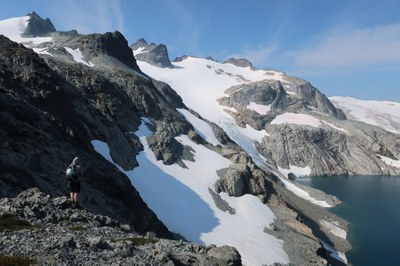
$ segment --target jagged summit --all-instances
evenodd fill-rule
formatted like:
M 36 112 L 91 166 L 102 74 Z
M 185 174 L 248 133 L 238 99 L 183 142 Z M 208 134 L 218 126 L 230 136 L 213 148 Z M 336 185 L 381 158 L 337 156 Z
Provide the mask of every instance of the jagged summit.
M 156 45 L 155 43 L 148 44 L 142 37 L 135 43 L 131 47 L 137 60 L 144 61 L 152 65 L 165 68 L 174 68 L 169 58 L 168 53 L 167 47 L 163 44 Z
M 29 37 L 42 37 L 47 36 L 51 33 L 56 31 L 55 27 L 54 26 L 49 18 L 43 19 L 34 11 L 26 15 L 29 16 L 28 23 L 26 28 L 22 35 L 22 36 Z

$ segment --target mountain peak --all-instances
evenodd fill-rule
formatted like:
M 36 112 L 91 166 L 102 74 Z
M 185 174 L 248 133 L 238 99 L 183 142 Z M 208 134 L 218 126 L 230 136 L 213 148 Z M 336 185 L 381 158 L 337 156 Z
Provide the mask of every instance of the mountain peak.
M 247 59 L 241 58 L 242 59 L 230 58 L 222 63 L 227 64 L 229 63 L 237 66 L 240 67 L 244 68 L 249 67 L 253 69 L 254 68 L 251 62 Z
M 51 33 L 56 31 L 55 27 L 54 26 L 49 18 L 43 19 L 34 11 L 33 12 L 26 15 L 30 17 L 28 20 L 28 24 L 25 30 L 22 35 L 25 37 L 41 37 L 49 35 Z
M 152 65 L 164 68 L 171 68 L 173 67 L 169 58 L 168 53 L 167 47 L 163 44 L 158 45 L 154 43 L 149 44 L 142 38 L 135 43 L 130 46 L 137 60 L 144 61 Z

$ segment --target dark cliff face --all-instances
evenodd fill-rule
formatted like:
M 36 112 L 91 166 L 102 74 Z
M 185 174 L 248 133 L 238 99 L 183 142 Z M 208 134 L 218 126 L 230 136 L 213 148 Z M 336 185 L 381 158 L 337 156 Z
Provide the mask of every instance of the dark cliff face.
M 168 100 L 181 98 L 171 92 L 170 88 L 157 84 L 158 90 L 151 81 L 137 75 L 129 75 L 117 71 L 108 77 L 93 69 L 79 65 L 69 65 L 50 57 L 44 60 L 31 50 L 12 42 L 4 36 L 0 36 L 0 136 L 2 140 L 0 144 L 0 164 L 2 171 L 0 182 L 0 196 L 14 196 L 27 188 L 36 187 L 45 192 L 54 195 L 65 195 L 68 191 L 64 176 L 64 170 L 74 156 L 81 156 L 84 166 L 84 174 L 80 199 L 83 206 L 93 211 L 121 219 L 132 225 L 139 232 L 153 231 L 162 236 L 170 236 L 169 232 L 142 200 L 126 176 L 94 150 L 91 141 L 97 139 L 108 143 L 113 159 L 126 170 L 137 166 L 136 156 L 142 148 L 140 142 L 136 136 L 127 132 L 137 131 L 142 116 L 152 119 L 156 125 L 165 129 L 163 134 L 182 134 L 190 128 Z M 98 49 L 106 49 L 127 41 L 123 38 L 119 38 L 117 33 L 94 36 L 101 41 Z M 132 67 L 136 67 L 136 62 L 133 57 L 125 57 L 123 50 L 112 54 L 115 58 L 123 60 Z M 165 143 L 157 147 L 162 158 L 163 150 L 169 150 L 169 143 Z M 163 93 L 170 94 L 168 99 L 164 98 Z M 182 105 L 179 101 L 175 105 Z
M 94 54 L 103 53 L 115 58 L 129 67 L 137 71 L 141 72 L 138 66 L 134 57 L 131 49 L 129 48 L 127 40 L 125 38 L 120 32 L 117 31 L 112 33 L 108 32 L 104 34 L 92 34 L 80 37 L 80 43 Z
M 23 36 L 32 37 L 42 36 L 46 36 L 51 33 L 56 31 L 56 30 L 49 18 L 45 19 L 42 19 L 39 15 L 34 12 L 31 13 L 27 15 L 30 17 L 27 28 L 23 34 Z

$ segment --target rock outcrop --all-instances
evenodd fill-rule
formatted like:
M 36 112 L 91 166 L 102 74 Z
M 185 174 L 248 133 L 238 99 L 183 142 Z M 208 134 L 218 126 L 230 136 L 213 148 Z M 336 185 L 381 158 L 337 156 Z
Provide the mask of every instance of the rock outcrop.
M 149 45 L 144 39 L 140 39 L 130 47 L 134 51 L 136 60 L 144 61 L 152 65 L 164 68 L 172 68 L 173 66 L 169 58 L 168 53 L 167 47 L 163 44 L 155 45 L 157 44 L 152 43 Z
M 40 191 L 36 187 L 23 192 L 14 198 L 6 198 L 0 199 L 0 217 L 4 218 L 14 217 L 20 221 L 33 225 L 21 230 L 17 230 L 11 226 L 7 230 L 7 224 L 1 223 L 4 231 L 0 231 L 0 255 L 16 256 L 33 260 L 40 265 L 97 265 L 101 264 L 114 265 L 212 265 L 218 266 L 227 265 L 241 265 L 241 257 L 236 249 L 228 246 L 217 247 L 213 245 L 207 246 L 192 243 L 182 240 L 169 240 L 156 237 L 153 233 L 139 234 L 133 230 L 130 226 L 110 217 L 92 213 L 85 209 L 71 209 L 70 201 L 64 196 L 54 198 Z
M 282 78 L 259 81 L 231 87 L 225 92 L 230 95 L 218 100 L 221 105 L 234 108 L 236 112 L 228 111 L 238 125 L 244 127 L 248 125 L 258 130 L 265 130 L 267 134 L 260 143 L 256 143 L 257 150 L 266 158 L 267 164 L 289 171 L 293 165 L 300 168 L 309 167 L 310 171 L 309 175 L 317 176 L 330 175 L 400 175 L 400 169 L 385 163 L 379 156 L 386 157 L 396 161 L 400 156 L 397 145 L 400 141 L 398 135 L 373 126 L 346 119 L 344 112 L 333 105 L 327 97 L 309 83 L 301 79 L 286 76 L 281 74 Z M 301 121 L 293 121 L 281 123 L 273 123 L 276 118 L 288 114 L 315 122 Z M 261 106 L 266 110 L 261 113 L 252 108 L 251 104 Z
M 22 35 L 22 36 L 27 37 L 39 37 L 47 36 L 52 33 L 56 31 L 55 27 L 54 26 L 49 18 L 43 19 L 37 14 L 37 13 L 33 12 L 27 15 L 31 18 L 29 18 L 28 26 L 27 27 Z
M 234 58 L 230 58 L 222 63 L 227 64 L 231 64 L 236 65 L 236 66 L 245 68 L 248 67 L 252 69 L 254 69 L 254 68 L 252 64 L 249 60 L 243 58 L 239 59 Z

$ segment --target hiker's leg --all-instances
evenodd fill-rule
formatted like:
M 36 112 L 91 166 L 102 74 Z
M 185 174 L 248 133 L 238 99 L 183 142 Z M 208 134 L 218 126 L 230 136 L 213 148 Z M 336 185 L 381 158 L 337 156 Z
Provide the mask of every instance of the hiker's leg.
M 73 203 L 74 201 L 74 193 L 72 192 L 70 192 L 70 198 Z
M 75 192 L 74 195 L 74 202 L 77 203 L 78 202 L 77 198 L 77 194 L 79 194 Z

